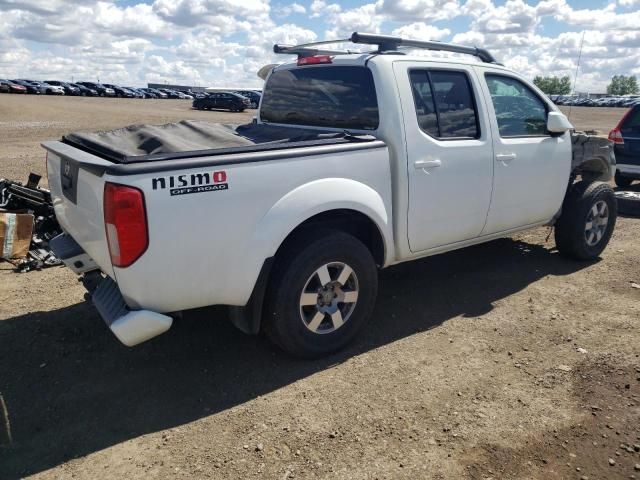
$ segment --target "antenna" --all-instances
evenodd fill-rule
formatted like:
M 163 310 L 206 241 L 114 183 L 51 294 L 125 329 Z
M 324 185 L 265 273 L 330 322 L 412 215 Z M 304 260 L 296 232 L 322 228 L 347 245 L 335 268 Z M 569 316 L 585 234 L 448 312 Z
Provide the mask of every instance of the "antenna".
M 583 46 L 585 32 L 583 29 L 580 45 L 579 52 L 574 79 L 573 92 L 575 93 L 576 86 L 580 63 L 582 50 Z M 568 116 L 569 121 L 571 117 L 572 108 L 572 105 L 570 104 L 570 105 Z

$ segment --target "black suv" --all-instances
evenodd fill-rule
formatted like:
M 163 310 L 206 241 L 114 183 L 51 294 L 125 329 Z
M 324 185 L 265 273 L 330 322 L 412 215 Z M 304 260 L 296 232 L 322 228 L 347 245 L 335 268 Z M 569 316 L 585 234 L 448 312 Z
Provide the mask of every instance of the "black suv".
M 91 82 L 75 82 L 78 84 L 86 87 L 89 89 L 95 90 L 98 94 L 98 95 L 103 97 L 108 96 L 112 97 L 115 96 L 114 90 L 99 83 Z
M 86 87 L 86 86 L 80 84 L 70 83 L 70 86 L 78 88 L 81 96 L 98 96 L 98 92 L 95 89 Z
M 133 98 L 135 97 L 134 93 L 124 87 L 121 87 L 117 85 L 111 84 L 104 84 L 104 86 L 110 88 L 114 91 L 116 96 L 119 98 Z
M 200 110 L 223 109 L 229 110 L 233 112 L 241 112 L 250 107 L 250 100 L 247 98 L 235 93 L 227 92 L 215 92 L 209 94 L 204 98 L 195 99 L 192 104 L 193 108 Z
M 261 94 L 257 92 L 253 91 L 235 91 L 234 93 L 238 94 L 249 99 L 250 101 L 250 107 L 248 108 L 257 109 L 258 107 L 260 102 L 261 96 Z

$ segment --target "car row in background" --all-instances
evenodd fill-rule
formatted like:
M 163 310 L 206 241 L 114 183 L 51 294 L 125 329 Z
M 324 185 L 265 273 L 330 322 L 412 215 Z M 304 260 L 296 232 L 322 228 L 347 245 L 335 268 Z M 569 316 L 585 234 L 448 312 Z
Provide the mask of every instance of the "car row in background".
M 227 109 L 233 111 L 242 111 L 249 108 L 258 108 L 262 96 L 258 91 L 250 90 L 219 91 L 209 92 L 184 92 L 166 88 L 150 88 L 126 87 L 114 84 L 82 81 L 73 83 L 55 80 L 39 81 L 24 79 L 0 79 L 0 93 L 11 93 L 80 96 L 89 96 L 129 98 L 176 99 L 194 100 L 193 107 L 200 110 L 211 109 Z
M 576 106 L 599 107 L 621 107 L 628 108 L 640 103 L 640 95 L 618 96 L 611 96 L 596 98 L 572 95 L 550 95 L 549 98 L 557 105 Z

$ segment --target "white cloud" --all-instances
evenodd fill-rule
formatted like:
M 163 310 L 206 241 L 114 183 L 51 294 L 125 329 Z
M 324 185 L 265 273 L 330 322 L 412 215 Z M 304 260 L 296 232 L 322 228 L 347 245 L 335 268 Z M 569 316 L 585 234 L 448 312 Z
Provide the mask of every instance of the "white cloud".
M 449 19 L 459 15 L 460 11 L 460 3 L 456 0 L 378 0 L 376 7 L 377 12 L 392 20 L 403 21 L 414 21 L 418 20 L 425 21 L 433 21 Z
M 449 41 L 488 48 L 501 62 L 527 76 L 555 74 L 573 76 L 584 30 L 584 40 L 578 84 L 578 89 L 603 91 L 612 74 L 640 73 L 640 0 L 601 0 L 600 6 L 583 7 L 577 0 L 400 0 L 362 0 L 348 7 L 336 0 L 133 0 L 126 3 L 109 0 L 0 0 L 0 77 L 71 78 L 140 85 L 148 80 L 219 85 L 229 83 L 259 85 L 256 72 L 263 64 L 287 61 L 292 57 L 273 55 L 273 43 L 296 44 L 331 38 L 346 38 L 354 31 L 392 34 L 410 38 Z M 440 55 L 436 52 L 421 52 L 420 55 Z
M 280 17 L 285 17 L 289 16 L 293 14 L 306 14 L 307 12 L 306 8 L 302 5 L 294 2 L 294 3 L 287 5 L 282 6 L 277 8 L 275 14 Z
M 392 35 L 407 38 L 419 40 L 442 40 L 449 36 L 452 32 L 448 29 L 441 29 L 423 22 L 417 22 L 397 28 L 391 32 Z

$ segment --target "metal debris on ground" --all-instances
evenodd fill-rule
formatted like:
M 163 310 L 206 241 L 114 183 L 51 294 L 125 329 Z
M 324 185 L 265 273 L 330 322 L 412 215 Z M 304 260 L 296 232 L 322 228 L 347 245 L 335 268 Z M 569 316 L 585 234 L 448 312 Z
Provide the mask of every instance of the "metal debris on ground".
M 33 231 L 28 253 L 25 258 L 9 261 L 14 264 L 16 272 L 27 272 L 31 270 L 39 270 L 43 268 L 63 264 L 49 248 L 49 240 L 63 232 L 56 219 L 49 190 L 37 186 L 42 176 L 31 173 L 26 184 L 6 179 L 0 179 L 0 209 L 9 212 L 29 213 L 34 216 Z

